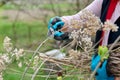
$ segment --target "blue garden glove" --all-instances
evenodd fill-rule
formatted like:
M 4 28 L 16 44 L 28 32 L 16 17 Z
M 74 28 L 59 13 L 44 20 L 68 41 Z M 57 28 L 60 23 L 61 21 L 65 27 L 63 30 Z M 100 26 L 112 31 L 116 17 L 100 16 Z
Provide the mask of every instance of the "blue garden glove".
M 95 76 L 96 78 L 96 80 L 114 80 L 114 77 L 113 76 L 109 76 L 108 77 L 106 68 L 107 62 L 107 60 L 104 60 L 104 62 L 102 64 L 98 69 Z M 94 71 L 94 70 L 100 61 L 100 56 L 98 55 L 94 55 L 92 58 L 91 66 L 91 70 Z
M 60 17 L 54 17 L 52 18 L 51 18 L 48 24 L 48 36 L 52 36 L 57 40 L 63 40 L 68 39 L 68 33 L 67 32 L 65 33 L 61 31 L 58 30 L 60 29 L 64 26 L 64 22 L 62 21 Z

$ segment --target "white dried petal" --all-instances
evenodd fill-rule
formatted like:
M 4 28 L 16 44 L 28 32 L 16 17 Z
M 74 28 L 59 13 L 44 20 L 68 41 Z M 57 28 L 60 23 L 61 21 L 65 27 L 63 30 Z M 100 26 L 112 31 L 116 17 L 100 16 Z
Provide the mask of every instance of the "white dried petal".
M 11 40 L 7 35 L 4 40 L 4 43 L 9 43 Z
M 3 54 L 1 57 L 1 59 L 3 59 L 5 63 L 10 63 L 11 61 L 8 55 L 9 54 Z
M 16 57 L 16 60 L 19 60 L 21 56 L 22 57 L 24 54 L 24 50 L 23 49 L 19 49 L 19 51 L 16 47 L 14 51 L 13 51 Z
M 19 49 L 18 54 L 21 58 L 24 54 L 24 49 Z
M 11 39 L 9 37 L 5 37 L 3 44 L 4 48 L 7 52 L 11 52 L 13 48 L 13 44 L 11 43 Z
M 104 25 L 103 30 L 112 30 L 113 32 L 117 32 L 119 27 L 113 23 L 109 20 L 107 20 Z
M 19 68 L 23 67 L 22 66 L 22 62 L 19 62 L 18 65 Z
M 10 46 L 4 46 L 4 48 L 7 52 L 11 52 L 13 48 Z M 7 45 L 9 45 L 8 43 Z M 5 43 L 5 45 L 6 45 L 6 44 Z

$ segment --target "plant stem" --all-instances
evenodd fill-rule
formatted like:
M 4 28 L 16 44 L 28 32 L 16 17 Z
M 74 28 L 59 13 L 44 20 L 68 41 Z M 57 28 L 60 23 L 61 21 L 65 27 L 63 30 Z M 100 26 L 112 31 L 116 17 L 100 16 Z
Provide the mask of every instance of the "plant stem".
M 34 53 L 31 59 L 31 60 L 28 65 L 25 69 L 21 78 L 21 80 L 23 80 L 23 79 L 25 75 L 25 74 L 29 68 L 31 63 L 33 60 L 35 56 L 43 44 L 49 40 L 49 37 L 43 41 L 37 48 Z
M 32 76 L 31 80 L 34 80 L 35 77 L 42 66 L 47 60 L 48 59 L 44 60 L 36 70 Z

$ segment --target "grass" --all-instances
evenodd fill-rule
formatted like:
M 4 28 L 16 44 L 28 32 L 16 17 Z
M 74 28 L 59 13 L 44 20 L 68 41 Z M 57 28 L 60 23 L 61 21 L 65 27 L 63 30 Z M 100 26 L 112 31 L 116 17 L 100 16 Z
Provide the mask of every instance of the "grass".
M 10 65 L 9 68 L 6 69 L 6 71 L 4 71 L 3 76 L 4 80 L 20 80 L 25 67 L 24 65 L 22 68 L 18 68 L 16 63 L 14 61 L 14 64 Z M 77 74 L 73 75 L 65 76 L 65 74 L 63 74 L 63 80 L 79 80 L 78 77 L 82 77 L 82 76 L 78 74 L 76 75 Z M 46 79 L 46 77 L 43 77 L 47 74 L 45 72 L 40 70 L 38 74 L 36 76 L 34 80 L 46 80 Z M 23 80 L 30 80 L 34 71 L 31 69 L 29 69 L 25 76 Z M 57 76 L 53 76 L 55 77 L 49 78 L 47 80 L 56 80 L 57 78 Z M 70 71 L 67 71 L 68 75 L 69 73 L 68 72 Z M 76 73 L 78 71 L 77 69 Z
M 4 11 L 5 10 L 16 9 L 18 8 L 14 5 L 12 4 L 11 4 L 6 4 L 1 7 Z
M 51 6 L 52 7 L 50 3 L 49 2 L 46 4 L 42 4 L 38 5 L 34 4 L 29 4 L 29 3 L 26 5 L 23 6 L 29 9 L 33 9 L 40 8 L 44 9 L 51 10 Z M 64 2 L 66 1 L 59 3 L 54 3 L 54 7 L 57 8 L 58 8 L 58 6 L 61 8 L 65 9 L 66 7 L 66 9 L 71 7 L 70 3 L 69 5 L 68 2 Z M 4 5 L 1 7 L 3 10 L 11 10 L 9 9 L 15 10 L 19 8 L 17 7 L 15 7 L 17 6 L 11 3 L 8 3 Z M 75 4 L 71 4 L 74 6 L 75 6 Z M 32 6 L 31 7 L 31 5 L 32 5 Z
M 63 15 L 69 15 L 67 14 L 71 15 L 77 13 L 75 9 L 76 8 L 76 4 L 74 3 L 70 3 L 69 5 L 69 3 L 65 1 L 63 2 L 54 4 L 54 7 L 55 11 L 58 12 L 59 12 L 60 9 L 60 13 Z M 45 4 L 43 4 L 37 5 L 33 4 L 32 6 L 30 5 L 24 5 L 24 7 L 20 7 L 23 9 L 25 9 L 23 8 L 31 10 L 34 9 L 42 9 L 50 11 L 52 11 L 52 8 L 53 6 L 49 3 Z M 19 6 L 15 7 L 17 6 L 11 3 L 7 4 L 6 4 L 1 7 L 0 8 L 2 10 L 18 10 L 19 8 Z M 7 16 L 3 16 L 3 18 L 7 18 Z M 59 15 L 58 13 L 57 15 Z M 71 6 L 72 6 L 72 7 L 71 8 Z
M 15 61 L 12 65 L 11 65 L 4 71 L 3 76 L 4 80 L 20 80 L 24 70 L 25 66 L 21 67 L 23 68 L 18 68 L 17 64 L 16 63 Z M 25 78 L 24 76 L 24 80 L 29 80 L 31 77 L 34 71 L 31 69 L 29 69 L 28 72 L 27 71 Z M 42 77 L 37 75 L 35 78 L 35 80 L 43 80 L 46 78 L 42 78 Z M 43 71 L 42 74 L 44 74 Z M 41 73 L 41 72 L 40 71 L 40 73 Z
M 64 2 L 60 3 L 54 4 L 54 6 L 53 6 L 50 4 L 44 5 L 40 5 L 40 8 L 47 10 L 52 11 L 52 7 L 55 7 L 54 8 L 57 13 L 60 9 L 61 14 L 64 15 L 69 15 L 67 14 L 71 15 L 76 13 L 75 6 L 75 4 L 69 4 L 66 2 L 62 3 Z M 71 7 L 72 6 L 74 7 Z
M 67 3 L 63 2 L 65 3 L 60 3 L 54 4 L 54 8 L 56 8 L 61 7 L 59 8 L 63 9 L 67 8 L 65 9 L 70 8 L 71 5 Z M 44 9 L 51 10 L 52 6 L 51 4 L 46 4 L 48 5 L 41 5 L 40 7 Z
M 13 29 L 13 22 L 12 22 L 5 20 L 0 20 L 0 50 L 1 52 L 3 45 L 2 47 L 3 42 L 3 38 L 4 40 L 5 36 L 9 36 L 18 47 L 31 47 L 33 46 L 31 45 L 36 43 L 37 44 L 38 42 L 42 42 L 46 37 L 47 39 L 47 26 L 41 22 L 33 22 L 29 23 L 20 21 L 15 23 L 15 29 Z

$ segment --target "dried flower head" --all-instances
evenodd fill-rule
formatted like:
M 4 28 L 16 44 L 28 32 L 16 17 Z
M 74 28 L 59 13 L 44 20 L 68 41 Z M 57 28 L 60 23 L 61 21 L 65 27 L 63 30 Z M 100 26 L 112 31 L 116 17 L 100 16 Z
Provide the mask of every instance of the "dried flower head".
M 0 57 L 0 72 L 2 73 L 2 71 L 4 71 L 6 69 L 7 65 L 11 64 L 11 63 L 15 61 L 13 60 L 18 60 L 16 61 L 20 60 L 20 58 L 24 56 L 24 50 L 23 49 L 19 49 L 15 48 L 14 50 L 13 45 L 11 42 L 11 39 L 9 37 L 5 37 L 3 44 L 4 48 L 6 51 L 6 53 L 1 54 Z M 23 62 L 19 61 L 18 66 L 21 67 L 22 67 L 22 63 Z M 2 75 L 2 74 L 0 74 L 0 80 L 3 80 Z
M 80 29 L 76 31 L 75 29 L 73 32 L 71 32 L 70 38 L 73 39 L 74 44 L 77 44 L 76 47 L 78 46 L 82 48 L 82 50 L 83 48 L 85 52 L 86 51 L 91 48 L 93 43 L 91 39 L 91 38 L 86 31 L 86 29 Z
M 74 29 L 86 28 L 86 32 L 90 34 L 88 35 L 95 35 L 96 31 L 100 28 L 101 28 L 102 23 L 101 23 L 100 19 L 96 16 L 90 11 L 86 10 L 81 11 L 81 14 L 79 16 L 79 18 L 81 19 L 77 20 L 73 18 L 70 23 L 72 24 L 70 26 Z
M 14 51 L 13 50 L 14 53 L 12 54 L 15 54 L 16 58 L 16 60 L 19 60 L 24 54 L 24 50 L 23 49 L 19 49 L 19 51 L 16 47 Z
M 5 50 L 8 52 L 10 52 L 13 48 L 13 44 L 11 43 L 11 39 L 9 37 L 5 37 L 3 45 Z
M 107 31 L 110 30 L 112 30 L 113 32 L 117 32 L 119 27 L 113 23 L 109 20 L 108 20 L 104 23 L 103 30 Z
M 8 54 L 3 54 L 2 56 L 1 54 L 1 59 L 6 63 L 10 63 L 11 61 Z

